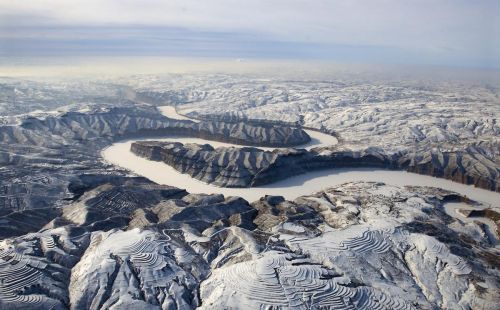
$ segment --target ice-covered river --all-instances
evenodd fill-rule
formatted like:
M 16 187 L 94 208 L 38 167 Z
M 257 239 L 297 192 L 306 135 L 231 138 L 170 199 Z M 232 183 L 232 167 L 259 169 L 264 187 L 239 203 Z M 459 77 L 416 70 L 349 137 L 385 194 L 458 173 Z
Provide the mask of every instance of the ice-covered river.
M 338 143 L 338 139 L 333 136 L 323 133 L 317 131 L 305 130 L 312 140 L 306 144 L 300 146 L 300 148 L 309 149 L 320 146 L 329 145 L 334 145 Z M 177 141 L 181 142 L 186 143 L 190 143 L 209 144 L 215 147 L 224 146 L 231 146 L 242 147 L 234 144 L 220 142 L 210 141 L 205 140 L 197 138 L 183 138 L 182 141 L 178 139 L 169 138 L 164 141 Z M 191 119 L 183 115 L 178 114 L 173 106 L 164 106 L 158 108 L 164 116 L 168 117 L 172 119 L 185 120 L 190 120 L 196 122 L 199 120 Z M 274 148 L 263 147 L 259 147 L 260 149 L 267 150 L 273 150 Z
M 228 196 L 240 196 L 249 201 L 254 201 L 265 195 L 281 195 L 288 199 L 292 199 L 318 191 L 322 189 L 347 182 L 360 181 L 382 182 L 387 184 L 401 186 L 405 185 L 422 186 L 433 186 L 457 192 L 470 198 L 496 207 L 500 206 L 500 193 L 485 190 L 439 178 L 399 171 L 376 169 L 331 169 L 311 172 L 293 177 L 264 186 L 249 188 L 222 188 L 204 183 L 178 171 L 166 164 L 145 159 L 135 155 L 130 150 L 130 144 L 138 139 L 131 141 L 125 141 L 117 142 L 104 150 L 102 154 L 105 160 L 113 164 L 129 170 L 160 184 L 170 185 L 185 189 L 192 193 L 219 193 Z M 329 145 L 337 143 L 336 139 L 328 135 L 312 131 L 307 131 L 314 139 L 310 144 L 303 146 L 308 148 L 323 145 Z M 163 139 L 150 139 L 164 141 L 176 141 L 184 143 L 207 143 L 215 147 L 222 146 L 235 146 L 231 144 L 194 138 L 178 137 L 170 137 Z M 170 107 L 161 109 L 162 113 L 168 117 L 187 119 L 183 116 L 176 114 L 175 109 Z

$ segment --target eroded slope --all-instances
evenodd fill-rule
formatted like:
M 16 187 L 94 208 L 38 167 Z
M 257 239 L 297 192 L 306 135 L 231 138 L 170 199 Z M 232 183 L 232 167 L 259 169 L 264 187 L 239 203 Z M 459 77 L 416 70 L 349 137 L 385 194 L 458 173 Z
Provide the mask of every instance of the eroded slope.
M 0 307 L 12 309 L 66 308 L 83 309 L 123 309 L 133 307 L 157 309 L 218 309 L 222 308 L 251 309 L 264 307 L 358 309 L 482 308 L 491 309 L 499 302 L 498 250 L 486 237 L 483 226 L 473 222 L 465 223 L 446 215 L 443 208 L 444 202 L 459 199 L 456 194 L 429 188 L 400 188 L 377 183 L 350 183 L 290 201 L 269 196 L 251 204 L 240 198 L 217 195 L 193 195 L 171 187 L 155 185 L 144 180 L 125 178 L 87 188 L 78 200 L 68 206 L 40 231 L 5 239 L 0 242 Z

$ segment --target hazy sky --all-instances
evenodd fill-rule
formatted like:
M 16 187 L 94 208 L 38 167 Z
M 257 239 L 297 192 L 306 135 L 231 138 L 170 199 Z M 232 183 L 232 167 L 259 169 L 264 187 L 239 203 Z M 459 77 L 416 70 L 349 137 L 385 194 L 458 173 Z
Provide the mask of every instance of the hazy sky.
M 473 67 L 500 68 L 500 0 L 265 0 L 162 0 L 0 0 L 0 57 L 81 56 L 165 56 L 270 59 L 274 58 L 295 59 L 323 59 L 337 61 L 379 63 L 431 64 Z

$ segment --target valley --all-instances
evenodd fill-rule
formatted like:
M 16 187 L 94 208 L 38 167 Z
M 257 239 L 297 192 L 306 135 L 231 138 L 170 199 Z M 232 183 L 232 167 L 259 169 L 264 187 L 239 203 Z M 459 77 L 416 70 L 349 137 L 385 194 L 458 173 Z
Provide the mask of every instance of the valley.
M 497 98 L 500 88 L 472 85 L 468 96 L 458 96 L 453 85 L 418 86 L 375 80 L 371 89 L 364 81 L 353 79 L 324 81 L 269 79 L 225 75 L 134 76 L 90 83 L 69 80 L 47 83 L 10 79 L 2 80 L 0 146 L 0 309 L 119 309 L 128 308 L 177 309 L 265 308 L 398 309 L 476 308 L 493 309 L 498 302 L 499 280 L 500 183 Z M 11 105 L 13 90 L 21 110 Z M 40 102 L 47 103 L 47 111 L 40 111 Z

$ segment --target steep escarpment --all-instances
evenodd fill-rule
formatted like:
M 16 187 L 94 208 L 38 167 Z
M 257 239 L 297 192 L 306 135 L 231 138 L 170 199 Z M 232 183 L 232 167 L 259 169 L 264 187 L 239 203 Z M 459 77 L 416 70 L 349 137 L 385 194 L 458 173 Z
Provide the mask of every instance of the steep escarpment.
M 136 137 L 161 137 L 173 135 L 189 136 L 240 144 L 268 146 L 291 146 L 306 143 L 311 139 L 303 130 L 294 127 L 237 123 L 209 122 L 199 123 L 169 119 L 159 113 L 156 108 L 149 106 L 138 105 L 131 107 L 96 107 L 84 112 L 67 112 L 56 116 L 48 115 L 42 118 L 27 116 L 17 125 L 0 126 L 0 209 L 0 213 L 36 208 L 46 208 L 62 204 L 60 199 L 71 199 L 71 194 L 66 187 L 77 175 L 99 173 L 121 174 L 124 172 L 101 161 L 100 151 L 114 141 Z
M 245 187 L 266 184 L 315 169 L 341 167 L 391 167 L 391 163 L 387 158 L 373 150 L 369 150 L 365 152 L 338 152 L 326 155 L 312 151 L 308 151 L 301 149 L 294 149 L 276 150 L 272 152 L 254 148 L 219 148 L 215 149 L 209 145 L 204 145 L 146 141 L 138 141 L 131 144 L 131 151 L 136 155 L 157 161 L 163 161 L 183 173 L 187 173 L 191 176 L 207 183 L 227 187 Z
M 444 152 L 437 150 L 417 152 L 403 152 L 389 156 L 379 149 L 369 148 L 363 151 L 334 151 L 326 149 L 314 149 L 309 151 L 301 149 L 287 149 L 270 152 L 255 148 L 214 148 L 208 145 L 203 145 L 155 142 L 151 141 L 140 141 L 132 144 L 131 151 L 137 155 L 156 161 L 163 161 L 181 172 L 208 183 L 226 187 L 243 187 L 263 185 L 295 175 L 318 169 L 339 168 L 358 168 L 362 167 L 396 169 L 444 178 L 457 182 L 471 185 L 494 191 L 500 191 L 500 171 L 497 164 L 484 154 L 479 152 L 474 148 L 469 148 L 465 150 Z
M 397 158 L 398 166 L 403 168 L 408 171 L 452 180 L 460 183 L 467 184 L 494 191 L 500 192 L 500 167 L 498 163 L 498 159 L 497 155 L 485 153 L 484 148 L 471 147 L 462 150 L 444 151 L 437 149 L 415 152 L 408 152 Z
M 192 135 L 201 138 L 237 144 L 249 145 L 267 147 L 290 147 L 304 144 L 310 141 L 309 135 L 299 127 L 282 126 L 266 124 L 249 124 L 241 122 L 237 123 L 227 123 L 212 121 L 214 122 L 205 122 L 195 123 L 194 131 Z
M 208 183 L 220 186 L 231 187 L 246 187 L 253 183 L 256 175 L 262 170 L 270 166 L 278 157 L 278 153 L 266 152 L 253 148 L 221 148 L 215 149 L 209 145 L 205 145 L 174 143 L 151 142 L 147 141 L 133 142 L 130 150 L 135 154 L 153 160 L 167 163 L 182 173 L 187 173 L 193 177 Z
M 265 146 L 294 146 L 309 142 L 310 138 L 302 129 L 295 127 L 271 125 L 267 124 L 260 125 L 243 123 L 205 122 L 196 123 L 191 121 L 172 120 L 163 116 L 155 109 L 150 107 L 140 108 L 109 108 L 89 113 L 70 112 L 58 117 L 48 117 L 44 119 L 28 118 L 20 125 L 20 129 L 6 128 L 1 127 L 0 135 L 11 142 L 15 142 L 19 139 L 26 143 L 47 143 L 36 136 L 47 136 L 57 140 L 63 139 L 80 140 L 90 140 L 98 138 L 106 138 L 117 139 L 148 135 L 155 136 L 169 134 L 178 134 L 232 143 Z

